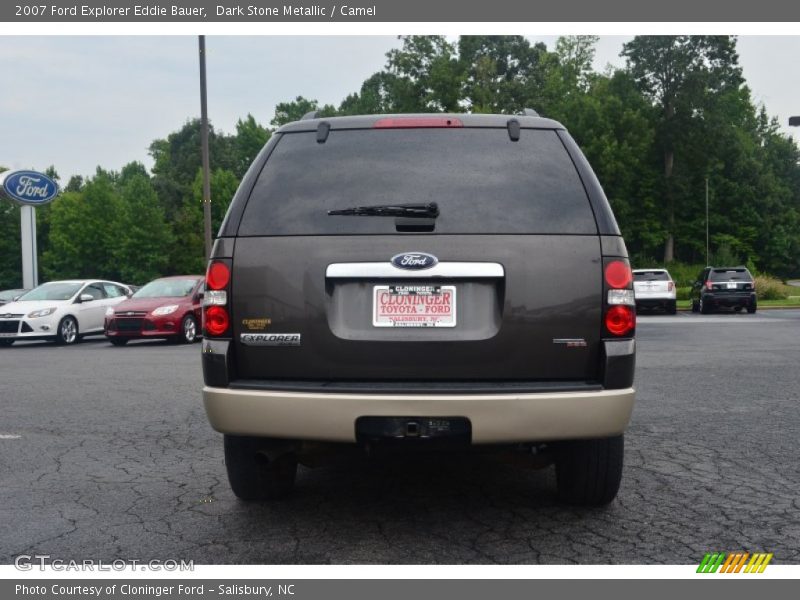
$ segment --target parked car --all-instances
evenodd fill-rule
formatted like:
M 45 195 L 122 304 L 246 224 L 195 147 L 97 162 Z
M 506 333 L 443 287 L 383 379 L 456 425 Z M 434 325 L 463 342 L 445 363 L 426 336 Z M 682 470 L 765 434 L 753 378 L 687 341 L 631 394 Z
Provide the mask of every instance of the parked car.
M 19 297 L 30 290 L 26 289 L 10 289 L 6 290 L 0 291 L 0 306 L 2 306 L 17 299 Z
M 184 343 L 193 343 L 198 339 L 199 325 L 201 317 L 201 301 L 203 290 L 203 277 L 199 275 L 188 275 L 156 279 L 142 287 L 127 300 L 107 310 L 105 317 L 105 335 L 114 346 L 124 346 L 130 339 L 163 338 Z
M 309 441 L 359 444 L 363 446 L 450 444 L 521 446 L 556 464 L 559 497 L 570 503 L 596 505 L 611 502 L 618 490 L 622 473 L 623 437 L 634 404 L 635 312 L 632 278 L 626 249 L 608 202 L 588 162 L 560 123 L 535 116 L 459 115 L 362 116 L 303 120 L 282 126 L 256 158 L 231 203 L 207 268 L 202 353 L 205 407 L 212 426 L 224 434 L 225 461 L 232 490 L 242 499 L 271 499 L 289 494 Z
M 635 296 L 636 308 L 640 309 L 645 308 L 649 309 L 658 308 L 662 309 L 669 314 L 676 314 L 676 290 L 675 285 L 667 269 L 634 269 L 633 274 L 633 287 Z
M 36 287 L 0 309 L 0 346 L 11 346 L 16 340 L 35 339 L 46 339 L 61 344 L 73 344 L 85 336 L 102 334 L 105 310 L 125 300 L 130 291 L 126 285 L 117 282 L 91 279 L 87 280 L 70 280 L 49 282 Z
M 692 311 L 707 314 L 720 307 L 729 307 L 738 312 L 744 308 L 749 313 L 755 313 L 757 309 L 757 298 L 755 282 L 749 270 L 743 266 L 736 267 L 706 267 L 699 275 L 691 290 Z

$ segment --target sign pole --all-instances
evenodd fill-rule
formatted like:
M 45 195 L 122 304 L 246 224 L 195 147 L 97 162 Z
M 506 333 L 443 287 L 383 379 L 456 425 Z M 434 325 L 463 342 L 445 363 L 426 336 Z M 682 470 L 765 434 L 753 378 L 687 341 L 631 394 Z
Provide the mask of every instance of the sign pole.
M 22 283 L 24 288 L 31 289 L 38 286 L 38 271 L 36 217 L 35 207 L 44 205 L 54 200 L 59 192 L 58 184 L 44 173 L 33 171 L 21 170 L 19 171 L 8 171 L 0 173 L 0 198 L 6 198 L 20 205 L 21 256 L 22 260 Z
M 207 109 L 206 59 L 205 36 L 200 34 L 199 41 L 201 104 L 201 143 L 203 190 L 204 228 L 204 234 L 206 261 L 210 258 L 212 247 L 211 222 L 211 204 L 210 181 L 209 152 L 209 133 Z
M 38 285 L 38 275 L 36 233 L 36 221 L 35 208 L 30 205 L 21 205 L 20 210 L 21 240 L 22 272 L 23 278 L 23 287 L 26 289 L 32 289 Z

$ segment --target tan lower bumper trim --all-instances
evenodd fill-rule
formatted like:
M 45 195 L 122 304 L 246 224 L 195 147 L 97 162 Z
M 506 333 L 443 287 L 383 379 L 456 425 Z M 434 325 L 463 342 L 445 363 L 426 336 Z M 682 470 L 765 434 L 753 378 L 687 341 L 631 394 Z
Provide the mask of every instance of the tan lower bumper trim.
M 479 395 L 318 394 L 274 391 L 259 391 L 204 387 L 203 392 L 204 405 L 211 424 L 217 431 L 232 434 L 322 441 L 355 442 L 355 420 L 363 416 L 422 417 L 466 417 L 471 421 L 473 443 L 504 443 L 606 437 L 622 433 L 629 423 L 635 396 L 634 388 L 588 392 Z

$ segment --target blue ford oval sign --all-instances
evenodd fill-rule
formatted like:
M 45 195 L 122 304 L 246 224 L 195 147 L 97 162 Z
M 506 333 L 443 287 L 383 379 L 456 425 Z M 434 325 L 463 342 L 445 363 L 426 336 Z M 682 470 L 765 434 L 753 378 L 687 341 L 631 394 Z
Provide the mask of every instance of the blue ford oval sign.
M 2 190 L 7 197 L 21 204 L 36 206 L 47 204 L 55 198 L 59 192 L 58 185 L 46 175 L 33 171 L 15 171 L 1 174 L 2 182 Z
M 430 254 L 418 252 L 407 252 L 396 255 L 392 257 L 391 262 L 395 267 L 405 269 L 418 270 L 431 268 L 438 263 L 438 259 L 434 256 Z

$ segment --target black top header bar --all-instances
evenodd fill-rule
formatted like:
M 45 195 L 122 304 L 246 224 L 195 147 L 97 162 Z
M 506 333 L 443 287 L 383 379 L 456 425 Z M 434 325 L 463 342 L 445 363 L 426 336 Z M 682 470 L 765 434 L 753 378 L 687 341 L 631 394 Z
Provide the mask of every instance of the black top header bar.
M 11 0 L 0 5 L 0 22 L 210 22 L 522 22 L 777 22 L 800 21 L 800 3 L 783 0 L 672 0 L 665 2 L 653 0 L 504 0 L 345 0 L 302 1 L 266 0 L 172 0 L 168 2 L 126 0 Z

